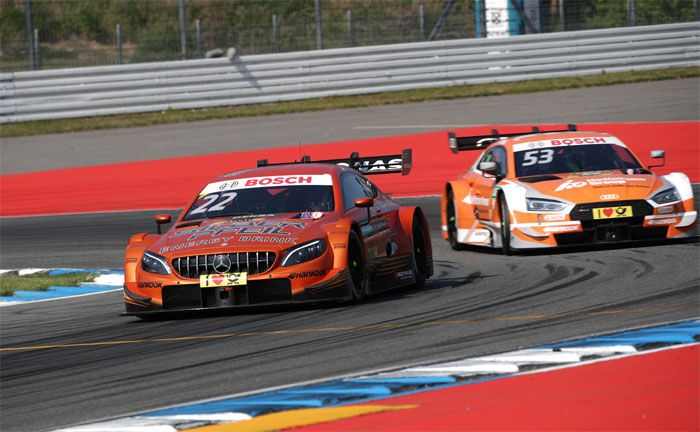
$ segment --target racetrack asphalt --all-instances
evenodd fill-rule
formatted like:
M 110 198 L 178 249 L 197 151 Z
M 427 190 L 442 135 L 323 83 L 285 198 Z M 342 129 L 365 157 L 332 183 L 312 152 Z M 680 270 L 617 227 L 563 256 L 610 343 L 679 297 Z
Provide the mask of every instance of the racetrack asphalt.
M 507 257 L 487 250 L 452 251 L 439 236 L 437 197 L 408 200 L 425 208 L 432 228 L 436 273 L 423 290 L 394 291 L 360 303 L 319 307 L 284 307 L 180 317 L 166 321 L 147 322 L 117 316 L 123 309 L 120 292 L 1 308 L 2 350 L 0 354 L 0 429 L 4 431 L 36 431 L 200 399 L 352 373 L 433 360 L 483 355 L 593 334 L 698 317 L 700 313 L 700 245 L 697 241 L 549 251 Z M 130 233 L 154 229 L 151 212 L 0 219 L 0 267 L 121 267 L 122 252 Z M 698 120 L 697 81 L 664 82 L 566 91 L 580 94 L 580 99 L 567 97 L 571 112 L 557 99 L 570 93 L 541 94 L 541 106 L 519 106 L 522 96 L 502 97 L 507 102 L 497 108 L 485 97 L 482 105 L 491 105 L 491 119 L 482 123 L 539 122 L 577 121 Z M 372 108 L 375 126 L 422 121 L 399 118 L 397 107 Z M 155 131 L 148 129 L 142 137 L 135 131 L 122 131 L 124 141 L 142 142 Z M 585 95 L 600 89 L 607 102 L 600 107 Z M 99 151 L 86 151 L 83 161 L 76 157 L 75 164 L 99 160 Z M 548 99 L 560 111 L 547 120 L 543 111 Z M 674 104 L 656 91 L 669 91 L 679 85 Z M 327 115 L 339 124 L 346 121 L 338 110 Z M 121 131 L 96 132 L 91 140 Z M 386 135 L 412 132 L 387 128 Z M 195 128 L 195 123 L 166 128 Z M 164 143 L 156 157 L 172 156 L 163 154 Z M 206 137 L 206 127 L 200 125 L 199 132 Z M 366 130 L 377 136 L 383 129 Z M 626 93 L 615 100 L 611 94 Z M 428 108 L 425 116 L 436 117 Z M 516 115 L 530 111 L 527 118 Z
M 484 249 L 453 251 L 439 238 L 438 197 L 403 200 L 427 210 L 435 252 L 436 273 L 423 290 L 400 290 L 369 299 L 363 303 L 317 307 L 283 307 L 180 316 L 166 321 L 148 322 L 117 316 L 124 309 L 120 293 L 5 307 L 1 309 L 2 347 L 0 354 L 1 416 L 0 427 L 3 431 L 33 431 L 228 394 L 417 362 L 494 353 L 597 333 L 697 317 L 700 310 L 698 262 L 700 258 L 700 244 L 696 241 L 677 243 L 588 248 L 526 254 L 509 257 Z M 26 251 L 37 250 L 45 231 L 54 239 L 40 262 L 52 265 L 67 255 L 76 255 L 74 263 L 117 267 L 126 237 L 136 229 L 153 229 L 148 213 L 120 213 L 99 215 L 46 218 L 3 219 L 3 238 L 16 245 L 15 226 L 21 226 L 24 233 L 32 230 L 27 221 L 37 223 Z M 102 236 L 95 246 L 76 253 L 87 240 L 86 225 Z M 65 249 L 54 249 L 63 240 Z M 25 265 L 30 258 L 23 251 Z

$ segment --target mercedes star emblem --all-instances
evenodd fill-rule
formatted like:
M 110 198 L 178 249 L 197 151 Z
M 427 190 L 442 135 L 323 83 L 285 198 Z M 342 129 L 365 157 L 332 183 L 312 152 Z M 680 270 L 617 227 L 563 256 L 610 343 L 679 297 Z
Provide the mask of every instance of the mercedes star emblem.
M 213 263 L 213 268 L 217 273 L 222 274 L 229 272 L 232 264 L 230 258 L 226 255 L 215 255 Z

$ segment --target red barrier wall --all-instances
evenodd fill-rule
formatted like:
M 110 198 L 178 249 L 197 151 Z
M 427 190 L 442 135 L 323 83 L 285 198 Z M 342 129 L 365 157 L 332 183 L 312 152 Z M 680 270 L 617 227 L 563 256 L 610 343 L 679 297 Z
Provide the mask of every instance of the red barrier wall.
M 298 146 L 257 151 L 246 151 L 96 166 L 0 176 L 0 216 L 38 215 L 108 211 L 180 208 L 213 177 L 221 173 L 255 166 L 257 159 L 268 158 L 272 163 L 299 159 Z M 394 154 L 405 148 L 413 148 L 414 169 L 408 177 L 393 175 L 375 177 L 378 187 L 397 196 L 439 195 L 445 182 L 470 166 L 479 152 L 465 152 L 454 156 L 447 147 L 446 131 L 408 135 L 324 144 L 304 145 L 303 152 L 316 160 L 343 157 L 357 150 L 362 155 Z M 674 122 L 670 123 L 581 124 L 578 129 L 608 132 L 617 136 L 629 145 L 647 165 L 650 161 L 648 154 L 651 149 L 664 149 L 667 153 L 666 166 L 655 171 L 660 174 L 676 171 L 684 172 L 695 182 L 700 181 L 700 122 Z M 456 130 L 460 134 L 489 134 L 492 126 Z M 527 130 L 530 126 L 497 126 L 503 132 Z

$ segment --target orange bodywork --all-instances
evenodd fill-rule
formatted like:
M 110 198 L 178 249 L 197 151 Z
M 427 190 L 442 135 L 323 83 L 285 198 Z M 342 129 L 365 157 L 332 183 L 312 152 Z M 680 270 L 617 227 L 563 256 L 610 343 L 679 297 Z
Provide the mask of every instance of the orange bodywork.
M 402 206 L 376 188 L 366 177 L 354 170 L 343 166 L 310 163 L 262 167 L 223 175 L 214 179 L 192 201 L 168 230 L 161 235 L 140 233 L 132 236 L 126 248 L 124 298 L 128 315 L 144 315 L 153 312 L 337 300 L 353 299 L 353 279 L 349 270 L 349 242 L 353 238 L 360 239 L 362 263 L 365 271 L 364 295 L 411 284 L 432 274 L 432 254 L 427 223 L 420 207 Z M 329 211 L 259 214 L 264 202 L 250 215 L 199 218 L 186 217 L 189 209 L 191 214 L 208 191 L 224 190 L 237 191 L 266 184 L 296 185 L 313 178 L 332 188 L 333 209 Z M 372 204 L 370 208 L 343 205 L 349 201 L 341 184 L 341 177 L 351 175 L 374 188 L 374 196 L 363 202 Z M 309 244 L 323 244 L 323 250 L 311 259 L 290 265 L 284 261 Z M 167 275 L 147 270 L 143 262 L 146 251 L 167 267 Z M 413 235 L 417 228 L 424 237 L 424 246 L 420 254 L 424 267 L 416 264 Z M 225 279 L 235 285 L 226 285 Z M 425 274 L 419 274 L 419 266 Z
M 639 164 L 638 159 L 619 139 L 608 134 L 593 132 L 558 131 L 550 133 L 535 133 L 491 140 L 472 167 L 447 183 L 442 195 L 442 237 L 455 243 L 495 247 L 502 247 L 505 242 L 511 250 L 585 244 L 688 237 L 695 228 L 696 214 L 691 185 L 687 177 L 680 172 L 659 177 Z M 618 154 L 624 163 L 637 168 L 620 168 L 597 170 L 579 170 L 564 166 L 547 166 L 558 163 L 558 154 L 574 146 L 579 158 L 585 158 L 587 152 L 597 152 L 602 144 Z M 662 200 L 657 194 L 673 190 Z M 493 172 L 486 172 L 479 168 L 486 167 Z M 572 162 L 582 162 L 573 157 Z M 482 162 L 496 162 L 491 165 Z

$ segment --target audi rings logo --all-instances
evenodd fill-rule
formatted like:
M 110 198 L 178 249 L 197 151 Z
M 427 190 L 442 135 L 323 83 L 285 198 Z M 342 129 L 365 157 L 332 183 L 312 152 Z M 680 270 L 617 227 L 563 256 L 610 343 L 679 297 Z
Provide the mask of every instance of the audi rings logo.
M 228 255 L 215 255 L 213 263 L 213 268 L 217 273 L 222 274 L 229 272 L 232 264 L 230 259 Z
M 230 188 L 234 188 L 238 186 L 238 182 L 234 180 L 234 181 L 222 183 L 219 187 L 220 190 L 224 190 Z

